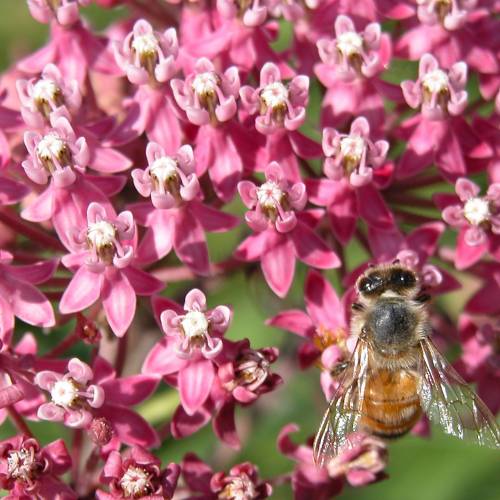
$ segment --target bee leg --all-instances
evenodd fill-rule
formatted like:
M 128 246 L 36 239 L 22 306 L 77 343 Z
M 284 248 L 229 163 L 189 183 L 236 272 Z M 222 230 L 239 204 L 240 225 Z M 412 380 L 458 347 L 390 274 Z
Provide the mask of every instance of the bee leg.
M 364 306 L 362 304 L 354 302 L 351 306 L 352 309 L 356 311 L 360 311 L 364 310 Z
M 431 298 L 430 294 L 422 293 L 415 298 L 416 301 L 422 303 L 428 302 Z

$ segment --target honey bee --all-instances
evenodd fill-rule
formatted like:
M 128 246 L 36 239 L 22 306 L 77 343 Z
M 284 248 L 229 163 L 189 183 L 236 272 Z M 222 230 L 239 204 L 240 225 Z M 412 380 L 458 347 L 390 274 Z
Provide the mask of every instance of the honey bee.
M 373 266 L 357 279 L 356 288 L 359 299 L 352 306 L 351 332 L 358 338 L 349 363 L 341 375 L 340 385 L 329 404 L 314 442 L 314 461 L 322 467 L 344 447 L 349 446 L 348 435 L 355 431 L 362 431 L 384 438 L 396 438 L 408 432 L 425 412 L 431 422 L 438 424 L 448 434 L 494 448 L 500 448 L 500 430 L 493 416 L 487 407 L 438 351 L 430 338 L 431 330 L 427 304 L 430 297 L 424 293 L 417 273 L 396 261 L 391 264 Z

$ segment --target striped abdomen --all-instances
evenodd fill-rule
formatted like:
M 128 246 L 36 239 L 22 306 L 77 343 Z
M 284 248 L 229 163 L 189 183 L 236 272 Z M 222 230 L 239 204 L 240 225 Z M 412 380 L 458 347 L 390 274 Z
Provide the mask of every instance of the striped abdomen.
M 419 398 L 417 393 L 418 381 L 416 376 L 405 370 L 392 370 L 383 369 L 372 373 L 367 378 L 364 396 L 362 415 L 359 423 L 361 430 L 384 437 L 397 437 L 409 431 L 419 419 L 422 413 Z

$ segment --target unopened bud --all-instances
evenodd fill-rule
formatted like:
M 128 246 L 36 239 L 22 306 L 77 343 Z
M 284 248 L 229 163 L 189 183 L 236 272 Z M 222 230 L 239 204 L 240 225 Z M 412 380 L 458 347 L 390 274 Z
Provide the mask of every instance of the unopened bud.
M 113 434 L 113 430 L 108 420 L 104 417 L 100 417 L 94 419 L 91 423 L 88 432 L 89 437 L 95 444 L 99 446 L 103 446 L 109 443 L 112 438 Z

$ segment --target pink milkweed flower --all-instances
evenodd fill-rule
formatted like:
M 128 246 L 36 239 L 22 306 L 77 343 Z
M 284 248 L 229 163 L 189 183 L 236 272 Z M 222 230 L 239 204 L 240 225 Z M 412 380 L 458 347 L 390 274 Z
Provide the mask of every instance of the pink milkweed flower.
M 350 485 L 356 487 L 363 486 L 380 480 L 386 477 L 383 471 L 387 464 L 387 447 L 383 440 L 374 436 L 368 435 L 361 432 L 357 432 L 349 434 L 345 448 L 327 464 L 328 475 L 333 478 L 344 476 Z
M 115 44 L 114 49 L 115 58 L 118 65 L 126 74 L 130 82 L 136 85 L 144 85 L 157 82 L 162 83 L 168 81 L 176 71 L 175 63 L 179 50 L 176 29 L 170 28 L 161 33 L 153 29 L 150 23 L 143 19 L 139 19 L 135 23 L 132 31 L 126 37 L 121 45 Z
M 231 19 L 240 18 L 243 24 L 248 27 L 255 27 L 263 24 L 266 20 L 268 16 L 268 9 L 265 3 L 258 0 L 253 0 L 247 3 L 242 3 L 236 0 L 217 0 L 216 7 L 217 5 L 217 11 L 225 18 Z
M 13 255 L 4 250 L 0 250 L 0 338 L 4 343 L 9 344 L 12 336 L 14 324 L 14 315 L 29 324 L 42 327 L 51 327 L 55 325 L 55 319 L 52 306 L 47 298 L 34 286 L 48 280 L 54 273 L 58 265 L 57 259 L 26 265 L 12 265 Z
M 248 261 L 253 260 L 260 260 L 263 273 L 267 283 L 278 296 L 283 297 L 287 294 L 294 276 L 296 257 L 308 265 L 319 268 L 337 268 L 340 262 L 337 256 L 320 237 L 316 235 L 306 222 L 301 220 L 307 200 L 306 188 L 303 182 L 292 184 L 285 179 L 281 166 L 273 161 L 265 169 L 266 182 L 259 186 L 249 181 L 241 181 L 238 185 L 238 190 L 244 204 L 250 209 L 245 215 L 246 222 L 256 233 L 245 240 L 237 249 L 235 254 L 237 258 Z
M 38 410 L 38 417 L 43 420 L 56 421 L 63 421 L 68 427 L 77 428 L 87 428 L 93 419 L 92 408 L 99 408 L 104 402 L 104 390 L 99 386 L 88 382 L 94 377 L 91 368 L 77 358 L 72 358 L 68 363 L 66 374 L 62 375 L 52 371 L 42 371 L 36 374 L 35 383 L 42 389 L 50 393 L 51 401 L 40 406 Z
M 150 375 L 161 376 L 170 376 L 177 374 L 175 382 L 178 387 L 182 406 L 188 415 L 193 415 L 205 402 L 209 396 L 216 376 L 216 370 L 213 359 L 221 352 L 223 345 L 221 338 L 228 328 L 231 318 L 231 310 L 226 306 L 221 305 L 211 309 L 207 309 L 205 295 L 199 289 L 193 289 L 186 296 L 183 308 L 174 302 L 167 299 L 159 298 L 153 302 L 155 314 L 161 323 L 162 329 L 166 337 L 154 346 L 144 361 L 142 372 Z M 173 381 L 168 377 L 169 382 Z
M 456 365 L 457 370 L 463 375 L 466 380 L 476 383 L 478 393 L 494 415 L 500 410 L 500 397 L 497 389 L 500 378 L 500 354 L 497 347 L 500 340 L 500 331 L 498 322 L 487 318 L 480 320 L 474 320 L 469 316 L 465 314 L 459 318 L 459 328 L 462 354 Z
M 96 490 L 96 497 L 100 500 L 109 500 L 135 498 L 145 498 L 153 500 L 169 499 L 173 498 L 181 468 L 176 463 L 170 463 L 165 469 L 161 469 L 160 460 L 143 448 L 135 445 L 121 454 L 113 449 L 108 456 L 101 475 L 101 482 L 109 485 L 109 493 L 100 490 Z
M 467 81 L 467 66 L 465 62 L 457 62 L 447 71 L 440 68 L 438 62 L 432 54 L 425 54 L 420 58 L 419 69 L 419 76 L 416 82 L 407 80 L 402 82 L 401 86 L 404 97 L 409 106 L 415 109 L 421 106 L 422 115 L 426 118 L 432 120 L 442 120 L 448 115 L 460 115 L 467 105 L 467 92 L 465 88 Z
M 38 21 L 45 24 L 55 20 L 60 24 L 64 26 L 68 26 L 73 24 L 79 20 L 79 5 L 86 6 L 90 4 L 90 0 L 56 0 L 55 2 L 52 0 L 27 0 L 29 10 L 32 16 Z
M 38 418 L 45 420 L 62 422 L 69 427 L 90 430 L 93 420 L 105 418 L 119 442 L 149 447 L 158 444 L 158 435 L 147 422 L 130 408 L 148 398 L 157 387 L 157 378 L 145 375 L 136 375 L 118 378 L 111 365 L 98 356 L 91 367 L 77 358 L 68 361 L 66 374 L 48 370 L 38 372 L 35 377 L 35 383 L 42 389 L 50 393 L 51 401 L 42 404 L 38 409 Z
M 201 203 L 202 192 L 196 172 L 194 156 L 191 146 L 185 145 L 180 148 L 175 155 L 168 156 L 160 145 L 150 142 L 145 150 L 149 165 L 145 170 L 135 169 L 132 174 L 135 187 L 143 197 L 151 196 L 153 207 L 148 203 L 137 203 L 129 206 L 140 224 L 144 225 L 148 228 L 137 250 L 137 260 L 148 263 L 159 260 L 168 254 L 173 246 L 178 257 L 196 273 L 205 275 L 209 273 L 209 258 L 205 235 L 205 231 L 227 231 L 239 223 L 238 218 Z
M 330 66 L 335 66 L 338 77 L 345 80 L 351 80 L 356 78 L 360 73 L 366 77 L 371 77 L 381 70 L 381 63 L 378 51 L 380 47 L 381 39 L 381 28 L 379 23 L 371 23 L 366 26 L 363 32 L 360 33 L 356 31 L 354 24 L 348 16 L 340 15 L 335 19 L 335 33 L 336 37 L 332 39 L 321 38 L 317 43 L 319 55 L 323 63 Z
M 77 176 L 76 172 L 83 173 L 88 163 L 90 155 L 85 137 L 77 137 L 67 118 L 62 116 L 52 119 L 52 129 L 44 135 L 37 132 L 25 132 L 24 141 L 30 157 L 21 164 L 27 176 L 34 182 L 38 184 L 46 184 L 51 176 L 56 187 L 66 187 L 75 182 Z
M 62 438 L 52 442 L 42 448 L 36 439 L 23 436 L 15 436 L 0 442 L 0 487 L 10 492 L 7 498 L 27 500 L 34 498 L 56 498 L 62 500 L 77 500 L 77 494 L 59 478 L 71 468 L 71 457 Z
M 326 158 L 323 166 L 325 175 L 331 179 L 338 181 L 348 176 L 350 182 L 353 187 L 359 187 L 370 183 L 373 178 L 373 170 L 382 165 L 386 158 L 390 143 L 384 140 L 370 141 L 370 126 L 365 117 L 358 117 L 352 122 L 349 134 L 342 134 L 332 128 L 324 128 L 323 133 L 322 146 Z
M 193 72 L 187 76 L 185 80 L 173 79 L 171 85 L 176 102 L 185 112 L 190 122 L 199 126 L 210 123 L 214 124 L 227 121 L 234 116 L 237 110 L 236 101 L 240 87 L 240 82 L 238 70 L 235 66 L 229 68 L 223 73 L 217 72 L 212 62 L 206 58 L 201 58 L 196 61 Z
M 306 312 L 296 309 L 283 311 L 266 321 L 269 325 L 289 331 L 298 335 L 307 341 L 300 346 L 298 353 L 300 368 L 305 369 L 316 363 L 321 369 L 321 386 L 327 398 L 331 397 L 338 384 L 338 380 L 334 380 L 336 375 L 350 356 L 351 351 L 354 346 L 350 345 L 349 334 L 348 313 L 346 304 L 348 297 L 339 299 L 333 287 L 322 275 L 315 271 L 310 271 L 307 276 L 304 291 L 304 296 Z
M 228 473 L 220 472 L 214 474 L 213 470 L 193 453 L 188 453 L 184 458 L 181 466 L 182 470 L 182 475 L 187 486 L 190 491 L 197 494 L 197 498 L 202 498 L 206 500 L 229 499 L 263 499 L 271 496 L 273 490 L 270 483 L 259 480 L 257 467 L 249 462 L 245 462 L 232 467 Z
M 268 62 L 262 68 L 260 72 L 260 85 L 255 89 L 249 86 L 243 86 L 240 90 L 240 96 L 244 107 L 250 115 L 258 114 L 255 120 L 255 126 L 258 131 L 264 134 L 270 134 L 282 129 L 293 131 L 298 129 L 304 122 L 306 117 L 306 107 L 308 102 L 309 78 L 305 75 L 296 76 L 286 85 L 282 82 L 281 73 L 278 67 L 274 63 Z
M 485 196 L 479 196 L 481 188 L 467 178 L 459 178 L 455 184 L 455 190 L 459 199 L 436 195 L 435 199 L 439 205 L 443 201 L 446 205 L 443 210 L 442 216 L 445 222 L 451 226 L 459 229 L 458 240 L 455 255 L 455 264 L 458 269 L 463 269 L 470 266 L 479 260 L 488 250 L 498 259 L 498 249 L 500 241 L 500 183 L 495 183 L 490 185 Z M 454 205 L 455 200 L 460 202 Z
M 61 299 L 59 309 L 64 314 L 70 314 L 85 309 L 101 298 L 108 323 L 116 336 L 124 336 L 133 319 L 136 306 L 136 294 L 148 296 L 162 289 L 163 284 L 148 274 L 131 265 L 135 255 L 136 240 L 134 219 L 131 212 L 125 211 L 116 216 L 108 213 L 100 203 L 91 202 L 87 210 L 87 221 L 84 227 L 81 221 L 76 222 L 77 226 L 67 238 L 67 245 L 72 253 L 62 258 L 63 264 L 68 268 L 77 270 Z
M 68 80 L 62 77 L 60 70 L 54 64 L 50 63 L 43 68 L 40 78 L 33 78 L 29 80 L 23 79 L 16 80 L 16 87 L 21 105 L 21 113 L 25 122 L 29 127 L 42 128 L 50 121 L 50 117 L 52 113 L 57 111 L 58 116 L 65 116 L 69 119 L 71 114 L 75 114 L 79 110 L 82 101 L 82 97 L 76 80 Z

